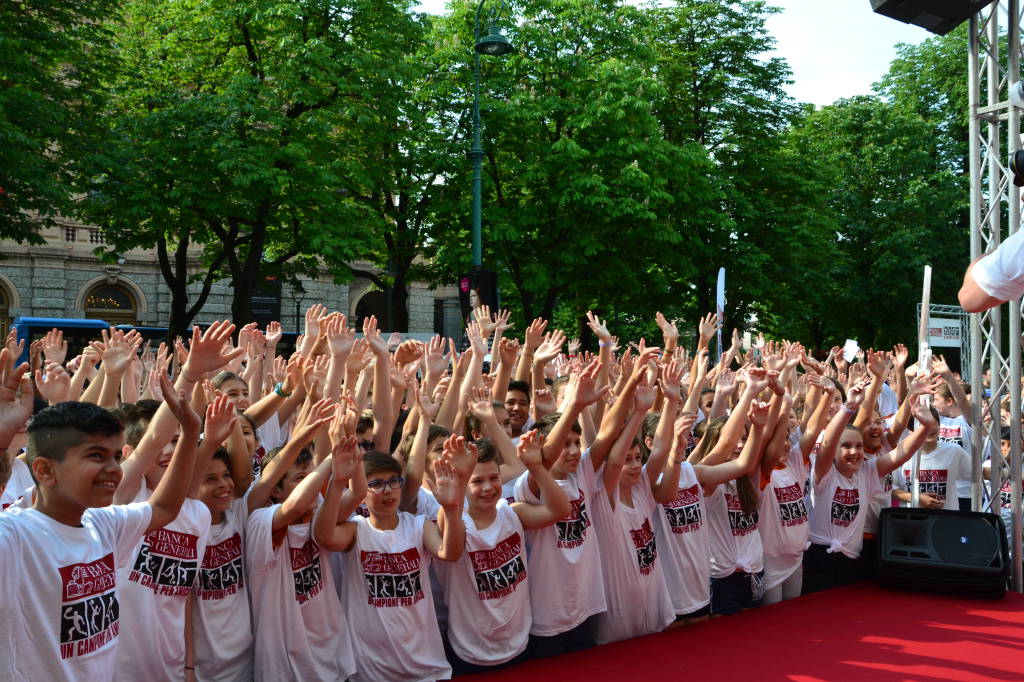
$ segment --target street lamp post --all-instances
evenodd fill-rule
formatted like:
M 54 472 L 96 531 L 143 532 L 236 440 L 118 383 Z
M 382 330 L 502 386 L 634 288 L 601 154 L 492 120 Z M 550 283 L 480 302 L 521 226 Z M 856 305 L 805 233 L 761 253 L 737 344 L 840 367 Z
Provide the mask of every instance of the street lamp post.
M 501 34 L 496 25 L 497 21 L 504 10 L 504 1 L 499 7 L 498 11 L 489 15 L 488 20 L 487 34 L 481 37 L 481 13 L 486 0 L 480 0 L 476 11 L 474 29 L 474 60 L 473 65 L 474 87 L 473 120 L 473 142 L 470 154 L 473 169 L 472 200 L 472 261 L 473 271 L 480 271 L 482 266 L 481 205 L 481 182 L 482 162 L 484 155 L 481 142 L 480 95 L 480 55 L 501 56 L 513 51 L 513 47 L 506 37 Z

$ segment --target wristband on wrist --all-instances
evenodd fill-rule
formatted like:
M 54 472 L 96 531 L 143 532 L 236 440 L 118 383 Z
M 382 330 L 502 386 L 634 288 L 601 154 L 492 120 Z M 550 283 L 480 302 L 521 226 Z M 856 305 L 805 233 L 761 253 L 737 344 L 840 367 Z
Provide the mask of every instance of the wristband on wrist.
M 854 409 L 854 410 L 849 409 L 844 403 L 843 408 L 843 409 L 846 413 L 851 414 L 856 414 L 858 410 Z
M 604 342 L 606 341 L 600 341 L 599 343 L 599 347 L 609 347 L 613 345 L 614 344 L 610 341 Z
M 288 398 L 293 394 L 287 393 L 283 390 L 283 382 L 277 382 L 274 387 L 274 393 L 280 397 L 284 398 Z

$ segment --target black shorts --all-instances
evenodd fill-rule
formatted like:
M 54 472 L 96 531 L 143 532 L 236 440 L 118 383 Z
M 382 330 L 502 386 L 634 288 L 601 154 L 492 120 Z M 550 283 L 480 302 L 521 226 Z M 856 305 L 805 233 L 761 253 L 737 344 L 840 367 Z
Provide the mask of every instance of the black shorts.
M 850 558 L 840 552 L 830 553 L 824 545 L 814 543 L 805 551 L 803 559 L 803 573 L 802 594 L 806 595 L 829 588 L 850 584 L 857 580 L 857 570 L 858 560 Z
M 675 620 L 676 622 L 681 621 L 704 617 L 710 615 L 711 611 L 711 606 L 710 603 L 703 607 L 689 613 L 677 616 Z
M 737 613 L 742 610 L 760 606 L 763 598 L 763 581 L 764 571 L 757 574 L 737 572 L 723 578 L 711 578 L 711 613 L 717 615 L 729 615 Z

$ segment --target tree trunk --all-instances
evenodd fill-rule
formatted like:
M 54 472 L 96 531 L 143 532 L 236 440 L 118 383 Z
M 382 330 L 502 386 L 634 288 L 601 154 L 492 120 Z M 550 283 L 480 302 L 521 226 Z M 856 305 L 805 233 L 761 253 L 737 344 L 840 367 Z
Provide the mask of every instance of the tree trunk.
M 407 281 L 407 270 L 401 269 L 394 273 L 393 285 L 389 289 L 390 295 L 389 308 L 390 312 L 389 327 L 388 331 L 407 333 L 409 329 L 409 317 Z

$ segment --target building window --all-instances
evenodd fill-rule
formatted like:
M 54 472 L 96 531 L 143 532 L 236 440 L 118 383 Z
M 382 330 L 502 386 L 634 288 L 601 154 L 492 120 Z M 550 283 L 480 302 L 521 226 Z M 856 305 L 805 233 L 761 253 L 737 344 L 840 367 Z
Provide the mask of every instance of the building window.
M 122 324 L 136 324 L 137 316 L 137 307 L 135 299 L 129 291 L 123 286 L 104 283 L 96 286 L 89 291 L 85 299 L 85 317 L 93 319 L 102 319 L 113 325 Z
M 77 235 L 77 229 L 74 227 L 65 227 L 65 241 L 70 242 L 76 241 Z

